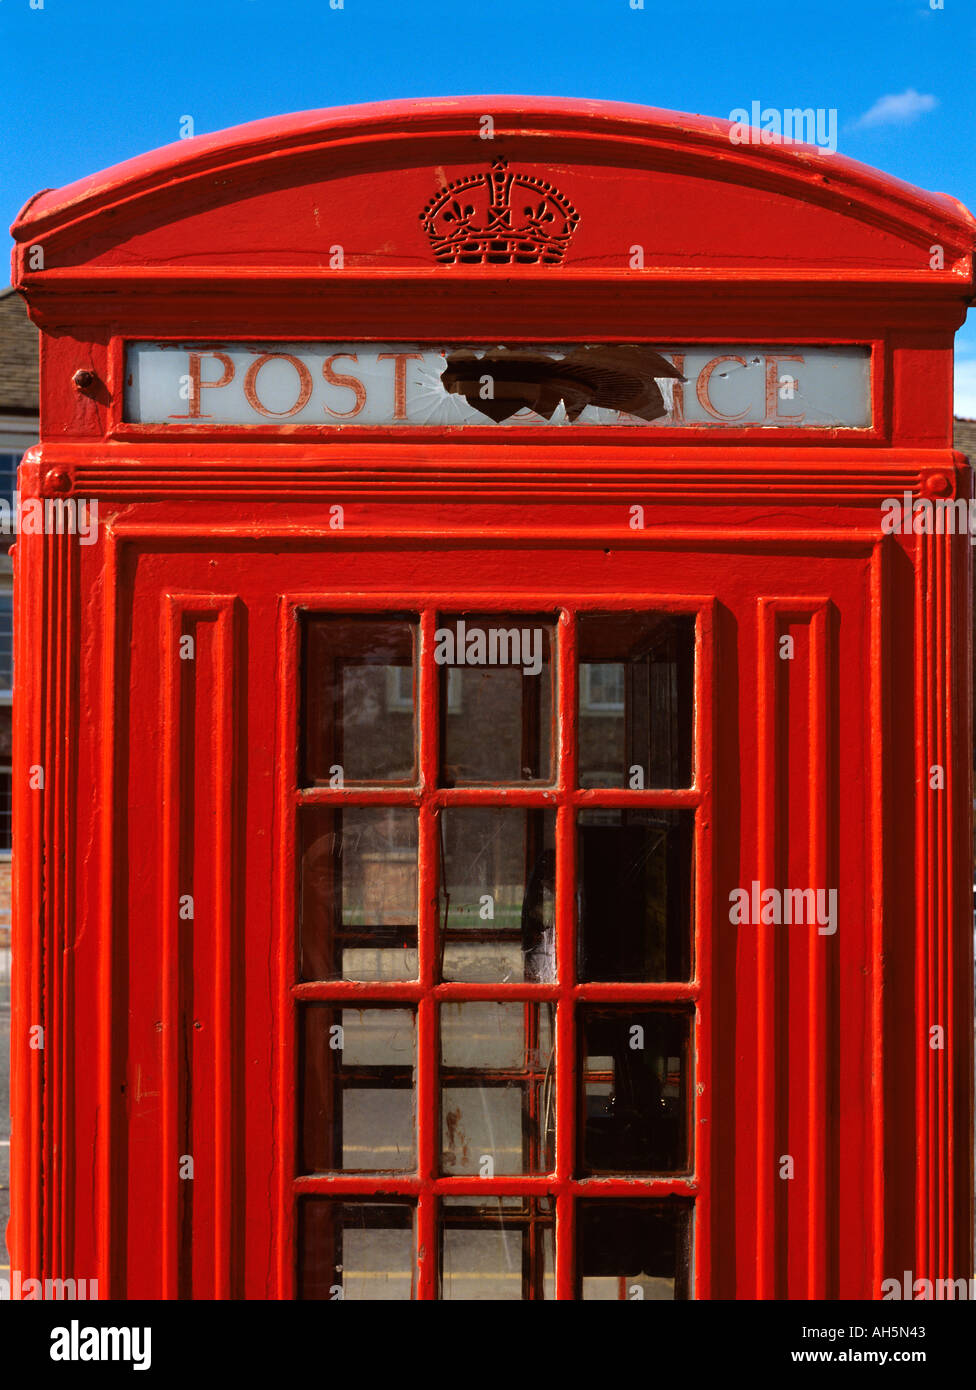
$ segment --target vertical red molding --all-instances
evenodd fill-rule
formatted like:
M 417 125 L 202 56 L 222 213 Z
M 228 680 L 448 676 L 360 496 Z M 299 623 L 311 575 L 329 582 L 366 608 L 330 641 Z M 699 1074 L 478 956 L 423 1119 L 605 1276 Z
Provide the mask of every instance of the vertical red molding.
M 53 1059 L 57 1056 L 60 1021 L 58 1017 L 59 993 L 55 975 L 57 964 L 51 857 L 45 853 L 42 886 L 42 906 L 40 952 L 41 987 L 43 1002 L 43 1084 L 41 1118 L 41 1154 L 46 1183 L 59 1192 L 58 1177 L 54 1164 L 53 1109 L 57 1080 Z M 58 558 L 55 546 L 45 537 L 45 584 L 48 620 L 43 629 L 43 717 L 40 764 L 43 774 L 41 832 L 41 842 L 50 849 L 53 845 L 54 804 L 56 799 L 56 775 L 52 760 L 55 749 L 53 730 L 55 716 L 55 670 L 59 613 L 58 576 Z M 45 1201 L 41 1234 L 41 1262 L 45 1273 L 51 1269 L 53 1207 L 59 1204 Z
M 12 756 L 13 812 L 20 842 L 39 847 L 35 855 L 17 855 L 13 867 L 13 905 L 16 928 L 11 996 L 11 1220 L 8 1234 L 13 1267 L 24 1278 L 75 1278 L 73 1103 L 75 1008 L 73 985 L 73 956 L 76 931 L 74 860 L 75 726 L 77 720 L 78 562 L 72 535 L 21 535 L 16 554 L 15 667 L 21 672 L 38 670 L 41 679 L 19 684 Z M 19 478 L 22 499 L 40 496 L 40 449 L 26 454 Z M 101 1268 L 81 1271 L 80 1278 L 97 1278 L 102 1295 L 108 1283 Z M 36 768 L 43 770 L 43 786 L 30 786 Z
M 870 950 L 871 979 L 869 1009 L 870 1035 L 871 1156 L 871 1214 L 872 1244 L 870 1296 L 878 1297 L 884 1277 L 887 1239 L 885 1208 L 885 1119 L 884 1082 L 886 1058 L 884 1040 L 885 1024 L 884 927 L 889 887 L 885 847 L 885 825 L 894 808 L 889 803 L 886 763 L 891 748 L 890 651 L 891 594 L 889 538 L 873 547 L 870 565 L 870 685 L 869 689 L 870 741 L 869 799 L 871 861 L 870 868 L 871 899 Z
M 243 861 L 240 852 L 240 822 L 244 802 L 239 752 L 241 735 L 238 696 L 246 677 L 246 659 L 241 640 L 241 603 L 236 597 L 221 597 L 216 619 L 215 762 L 216 822 L 214 828 L 214 890 L 215 916 L 213 1017 L 215 1174 L 214 1189 L 214 1298 L 227 1299 L 238 1295 L 244 1273 L 234 1253 L 241 1243 L 240 1173 L 243 1143 L 243 1090 L 237 1080 L 235 1059 L 243 1053 L 240 1029 L 244 948 L 241 936 Z
M 933 681 L 932 728 L 934 760 L 945 769 L 945 789 L 930 806 L 935 834 L 935 858 L 929 861 L 929 873 L 933 875 L 935 891 L 935 917 L 931 943 L 931 1017 L 945 1018 L 947 1046 L 934 1056 L 934 1081 L 931 1094 L 933 1103 L 931 1152 L 936 1180 L 933 1193 L 937 1205 L 932 1213 L 932 1249 L 935 1276 L 949 1271 L 948 1248 L 949 1241 L 951 1176 L 948 1170 L 951 1123 L 949 1104 L 951 1054 L 955 1043 L 947 984 L 948 953 L 950 932 L 951 838 L 949 811 L 952 789 L 951 752 L 948 741 L 950 683 L 947 672 L 951 634 L 948 614 L 951 601 L 950 548 L 943 542 L 931 546 L 935 583 L 934 625 L 932 647 L 934 666 L 928 673 Z
M 47 848 L 44 891 L 44 1004 L 46 1017 L 44 1039 L 45 1072 L 43 1153 L 46 1173 L 55 1191 L 63 1192 L 64 1170 L 62 1107 L 64 1096 L 65 1001 L 63 986 L 64 952 L 64 907 L 61 882 L 62 860 L 66 849 L 62 837 L 63 784 L 62 767 L 65 751 L 65 730 L 63 726 L 62 679 L 65 631 L 64 584 L 65 538 L 56 536 L 45 537 L 51 619 L 45 633 L 45 658 L 46 712 L 42 758 L 44 781 L 43 836 Z M 44 1269 L 57 1277 L 63 1202 L 46 1203 L 42 1246 Z
M 69 770 L 73 755 L 71 674 L 74 663 L 72 647 L 76 642 L 75 588 L 69 536 L 56 534 L 43 536 L 43 584 L 47 621 L 41 627 L 43 647 L 42 723 L 38 762 L 43 772 L 43 787 L 31 792 L 40 810 L 37 827 L 45 852 L 41 880 L 39 949 L 34 960 L 36 1022 L 43 1025 L 43 1047 L 37 1049 L 42 1082 L 38 1140 L 46 1184 L 61 1195 L 58 1202 L 44 1202 L 39 1252 L 44 1278 L 70 1276 L 71 1220 L 70 1155 L 65 1152 L 70 1130 L 71 1039 L 73 1024 L 70 947 L 75 924 L 69 906 L 67 867 L 72 861 Z
M 963 836 L 972 819 L 968 731 L 961 727 L 960 703 L 969 708 L 971 676 L 960 668 L 970 660 L 967 591 L 971 561 L 967 537 L 921 534 L 916 537 L 916 878 L 917 882 L 915 959 L 916 1047 L 916 1280 L 967 1278 L 971 1275 L 972 1120 L 970 1107 L 973 1036 L 971 1001 L 972 954 L 971 849 Z M 931 787 L 932 767 L 943 768 L 944 786 Z M 943 1029 L 943 1047 L 931 1046 L 934 1027 Z
M 161 683 L 163 694 L 163 891 L 161 897 L 163 1052 L 163 1120 L 161 1128 L 162 1211 L 161 1274 L 164 1297 L 231 1298 L 241 1282 L 242 1271 L 232 1257 L 240 1232 L 241 1097 L 235 1077 L 235 1056 L 240 1052 L 239 1003 L 241 876 L 237 823 L 241 808 L 237 692 L 243 678 L 238 599 L 232 595 L 166 595 L 164 609 Z M 180 903 L 185 894 L 194 897 L 194 916 L 188 924 L 181 919 Z M 180 1177 L 181 1155 L 194 1158 L 194 1178 Z M 181 639 L 188 635 L 195 643 L 193 659 L 181 658 Z M 198 1225 L 210 1233 L 209 1253 L 196 1235 Z M 192 1016 L 184 985 L 188 975 L 193 979 Z M 194 1249 L 192 1267 L 183 1256 L 188 1246 Z M 204 744 L 211 748 L 209 759 L 202 756 Z
M 419 719 L 417 733 L 421 796 L 418 832 L 418 970 L 421 993 L 417 1006 L 416 1122 L 417 1126 L 419 1190 L 417 1216 L 418 1267 L 417 1298 L 426 1301 L 436 1300 L 438 1279 L 437 1200 L 433 1186 L 439 1170 L 441 1110 L 439 1088 L 439 1021 L 433 988 L 439 977 L 438 949 L 439 927 L 439 821 L 432 797 L 438 781 L 439 668 L 434 661 L 437 611 L 428 605 L 421 612 L 417 667 Z
M 180 1112 L 179 906 L 182 887 L 181 820 L 182 687 L 183 681 L 179 651 L 183 622 L 181 606 L 170 597 L 164 601 L 162 668 L 160 674 L 162 697 L 162 774 L 163 804 L 161 808 L 162 839 L 161 946 L 162 1097 L 160 1135 L 161 1213 L 160 1274 L 162 1298 L 175 1299 L 179 1293 L 180 1200 L 178 1166 Z
M 296 605 L 278 596 L 277 659 L 278 680 L 274 682 L 273 699 L 277 702 L 276 761 L 272 838 L 276 848 L 272 901 L 277 905 L 275 955 L 277 966 L 277 1024 L 272 1062 L 272 1120 L 273 1154 L 272 1191 L 276 1193 L 273 1242 L 274 1262 L 272 1296 L 286 1301 L 296 1298 L 297 1204 L 294 1192 L 297 1143 L 297 1014 L 293 992 L 297 969 L 297 813 L 300 629 Z
M 715 602 L 705 602 L 697 615 L 695 639 L 695 698 L 693 740 L 694 769 L 693 785 L 701 797 L 695 818 L 694 861 L 694 982 L 697 989 L 695 1012 L 695 1047 L 692 1160 L 697 1189 L 694 1211 L 694 1233 L 691 1296 L 696 1299 L 711 1299 L 713 1290 L 713 1268 L 726 1252 L 714 1249 L 711 1183 L 713 1146 L 716 1142 L 716 1097 L 719 1087 L 729 1084 L 718 1072 L 713 1015 L 717 982 L 708 964 L 713 958 L 712 937 L 728 926 L 728 916 L 716 898 L 714 803 L 713 798 L 717 752 L 715 726 L 720 674 L 716 650 L 717 615 Z
M 809 1164 L 807 1297 L 819 1301 L 835 1291 L 827 1264 L 835 1243 L 830 1226 L 831 1143 L 836 1133 L 832 1118 L 830 1068 L 835 1059 L 834 1044 L 841 1034 L 830 1014 L 834 992 L 829 976 L 837 955 L 835 938 L 819 935 L 819 930 L 808 934 L 809 968 L 809 1082 L 807 1119 Z M 832 692 L 836 659 L 833 629 L 834 609 L 827 600 L 810 611 L 810 635 L 808 712 L 810 731 L 808 807 L 810 882 L 815 888 L 838 889 L 838 917 L 842 910 L 836 865 L 832 851 L 837 816 Z
M 118 737 L 119 673 L 123 666 L 120 654 L 119 594 L 121 557 L 119 544 L 109 526 L 104 537 L 105 552 L 101 674 L 103 717 L 100 733 L 102 741 L 100 823 L 101 910 L 98 919 L 98 1115 L 96 1123 L 97 1229 L 99 1234 L 98 1275 L 101 1298 L 124 1297 L 123 1279 L 118 1270 L 125 1242 L 117 1234 L 123 1229 L 114 1166 L 120 1161 L 116 1144 L 120 1128 L 117 1077 L 122 1069 L 117 1055 L 116 974 L 117 907 L 121 897 L 117 880 L 117 791 L 121 780 L 118 773 L 119 742 Z
M 933 1150 L 935 1139 L 934 1095 L 937 1058 L 928 1045 L 928 1032 L 935 1010 L 932 947 L 936 923 L 936 897 L 935 880 L 939 870 L 937 830 L 937 793 L 929 789 L 929 767 L 935 758 L 938 685 L 930 668 L 939 625 L 933 608 L 937 602 L 933 539 L 923 534 L 916 539 L 916 931 L 915 950 L 916 972 L 916 1126 L 917 1146 L 915 1279 L 934 1278 L 936 1270 L 935 1239 L 939 1176 L 936 1171 Z
M 950 939 L 948 989 L 955 1047 L 951 1058 L 951 1083 L 949 1099 L 951 1177 L 949 1193 L 950 1211 L 949 1256 L 958 1275 L 965 1278 L 974 1246 L 974 1078 L 974 936 L 971 926 L 973 898 L 974 804 L 973 749 L 973 536 L 968 536 L 950 546 L 951 611 L 950 616 L 952 663 L 948 715 L 953 767 L 951 813 L 952 825 L 950 878 L 954 927 Z M 974 489 L 974 470 L 960 459 L 956 474 L 956 493 L 966 498 L 971 508 Z
M 837 1235 L 831 1199 L 832 1151 L 837 1138 L 831 1064 L 839 1033 L 835 1025 L 834 937 L 820 934 L 818 926 L 783 925 L 752 925 L 757 932 L 757 1297 L 804 1297 L 815 1301 L 836 1295 L 831 1266 Z M 832 603 L 826 598 L 775 596 L 758 599 L 758 662 L 759 774 L 758 837 L 760 894 L 768 888 L 838 889 L 833 851 L 837 814 L 832 692 L 836 659 Z M 806 650 L 781 660 L 778 646 L 788 627 L 806 627 Z M 795 1188 L 777 1188 L 780 1146 L 796 1163 Z M 800 1008 L 791 991 L 800 988 L 805 995 L 806 1030 L 799 1027 Z M 852 909 L 838 890 L 838 918 Z M 788 989 L 791 1030 L 783 1031 Z M 806 823 L 794 827 L 793 816 Z
M 577 624 L 567 609 L 560 609 L 557 630 L 556 703 L 557 756 L 556 873 L 556 969 L 559 990 L 556 1017 L 556 1300 L 576 1299 L 575 1275 L 576 1217 L 575 1202 L 570 1185 L 577 1162 L 578 1142 L 578 1051 L 574 998 L 577 971 L 576 868 L 576 816 L 567 793 L 575 785 L 578 717 Z
M 50 927 L 50 956 L 49 987 L 51 1026 L 46 1042 L 52 1074 L 51 1101 L 52 1176 L 57 1187 L 64 1195 L 52 1213 L 51 1245 L 48 1263 L 56 1277 L 64 1273 L 64 1230 L 70 1222 L 71 1200 L 66 1183 L 66 1109 L 68 1104 L 70 1043 L 73 1000 L 70 995 L 68 925 L 64 883 L 65 860 L 71 855 L 66 818 L 66 767 L 73 745 L 65 715 L 68 701 L 67 680 L 71 634 L 67 597 L 69 558 L 67 539 L 63 536 L 50 537 L 54 574 L 55 616 L 51 672 L 52 681 L 51 704 L 52 744 L 45 768 L 46 785 L 50 784 L 48 842 L 60 850 L 51 859 L 49 877 Z
M 758 931 L 756 954 L 757 981 L 756 1054 L 756 1299 L 775 1298 L 775 1079 L 773 1073 L 775 1049 L 775 943 L 770 933 Z M 775 611 L 767 599 L 758 600 L 757 700 L 758 704 L 758 791 L 757 822 L 759 883 L 763 886 L 775 883 L 778 860 L 775 745 L 777 682 L 775 664 Z
M 42 1276 L 42 1112 L 45 1080 L 43 1051 L 31 1046 L 31 1029 L 45 1023 L 43 981 L 43 922 L 44 886 L 41 855 L 16 854 L 13 861 L 14 964 L 11 986 L 11 1218 L 7 1234 L 12 1264 L 25 1278 Z M 18 716 L 13 725 L 13 815 L 19 843 L 43 844 L 44 794 L 30 788 L 30 768 L 43 763 L 45 698 L 40 680 L 18 683 Z M 43 538 L 28 534 L 18 540 L 15 558 L 14 654 L 16 671 L 41 670 L 48 608 L 47 563 Z M 29 450 L 19 470 L 19 486 L 23 497 L 37 495 L 40 450 Z

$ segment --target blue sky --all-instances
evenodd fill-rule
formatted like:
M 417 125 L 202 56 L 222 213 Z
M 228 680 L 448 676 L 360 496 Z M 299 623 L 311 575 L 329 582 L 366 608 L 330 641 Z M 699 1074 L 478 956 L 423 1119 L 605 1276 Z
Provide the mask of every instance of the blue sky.
M 340 10 L 327 0 L 0 0 L 0 40 L 5 61 L 0 104 L 0 216 L 7 227 L 28 197 L 177 138 L 182 116 L 192 116 L 197 134 L 277 113 L 395 97 L 492 93 L 524 93 L 616 99 L 720 116 L 758 100 L 765 107 L 837 108 L 839 151 L 930 189 L 952 193 L 976 211 L 976 1 L 900 0 L 739 0 L 642 0 L 554 0 L 343 0 Z M 956 412 L 976 418 L 976 312 L 958 337 Z

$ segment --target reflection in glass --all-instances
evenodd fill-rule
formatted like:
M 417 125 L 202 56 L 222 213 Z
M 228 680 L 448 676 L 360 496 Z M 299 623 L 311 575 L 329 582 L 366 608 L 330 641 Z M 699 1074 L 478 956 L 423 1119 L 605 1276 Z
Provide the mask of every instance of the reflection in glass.
M 305 980 L 409 980 L 417 977 L 417 932 L 418 910 L 417 856 L 418 816 L 414 808 L 313 806 L 301 809 L 302 861 L 300 931 L 301 978 Z
M 555 1297 L 554 1245 L 554 1206 L 550 1197 L 511 1196 L 495 1198 L 468 1197 L 444 1198 L 441 1203 L 440 1299 L 498 1301 L 549 1300 Z
M 691 977 L 693 928 L 693 849 L 695 812 L 654 809 L 622 810 L 597 808 L 581 811 L 578 821 L 579 943 L 579 978 L 584 981 L 688 981 Z
M 554 847 L 555 812 L 539 809 L 462 807 L 444 810 L 439 817 L 440 853 L 440 918 L 443 979 L 454 981 L 520 981 L 553 982 L 555 978 L 554 903 L 555 854 Z
M 416 777 L 415 732 L 415 662 L 417 618 L 345 616 L 311 616 L 305 626 L 304 695 L 305 784 L 345 785 L 355 782 L 413 783 Z
M 582 1097 L 581 1166 L 583 1173 L 672 1173 L 690 1170 L 689 1101 L 691 1090 L 690 1061 L 690 1012 L 684 1011 L 617 1005 L 610 1007 L 584 1007 L 580 1012 L 582 1053 L 581 1082 Z
M 303 1172 L 354 1171 L 406 1171 L 416 1166 L 415 1068 L 416 1064 L 415 1015 L 411 1008 L 380 1006 L 355 1009 L 315 1004 L 302 1005 L 302 1081 L 301 1163 Z
M 514 783 L 552 780 L 552 738 L 554 625 L 552 615 L 443 615 L 439 618 L 434 658 L 441 671 L 442 784 L 448 786 L 476 783 Z M 452 684 L 455 692 L 453 709 L 449 697 Z
M 415 1245 L 413 1204 L 403 1201 L 342 1200 L 309 1196 L 299 1203 L 299 1298 L 306 1300 L 363 1300 L 378 1301 L 409 1300 L 415 1296 Z
M 579 1297 L 585 1300 L 622 1301 L 687 1299 L 690 1295 L 690 1204 L 678 1201 L 612 1200 L 586 1201 L 579 1203 L 577 1240 Z
M 579 668 L 579 774 L 581 787 L 682 788 L 692 785 L 695 619 L 693 615 L 617 613 L 592 614 L 580 615 L 578 634 Z
M 440 1012 L 441 1050 L 441 1110 L 442 1142 L 441 1171 L 451 1175 L 474 1174 L 483 1176 L 550 1171 L 554 1160 L 555 1098 L 554 1051 L 554 1005 L 487 1001 L 442 1004 Z

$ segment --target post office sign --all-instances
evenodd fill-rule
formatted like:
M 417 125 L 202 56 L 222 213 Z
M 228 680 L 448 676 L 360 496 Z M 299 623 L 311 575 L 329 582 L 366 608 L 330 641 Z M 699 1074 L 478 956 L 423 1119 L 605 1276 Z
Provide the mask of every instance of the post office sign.
M 132 342 L 126 347 L 125 421 L 182 427 L 198 424 L 266 425 L 275 423 L 340 427 L 551 426 L 680 426 L 799 428 L 866 428 L 871 425 L 870 348 L 854 346 L 759 346 L 737 345 L 652 346 L 639 344 L 430 346 L 366 343 L 182 343 Z

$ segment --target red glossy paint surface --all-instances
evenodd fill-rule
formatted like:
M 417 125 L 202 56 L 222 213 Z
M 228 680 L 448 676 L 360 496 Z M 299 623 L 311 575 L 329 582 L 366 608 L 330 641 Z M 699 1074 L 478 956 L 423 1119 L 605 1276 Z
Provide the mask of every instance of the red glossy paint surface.
M 436 1200 L 461 1192 L 555 1196 L 557 1296 L 573 1298 L 577 1202 L 586 1196 L 681 1196 L 695 1201 L 692 1291 L 697 1298 L 878 1297 L 882 1278 L 969 1276 L 972 1183 L 971 624 L 968 536 L 882 535 L 880 503 L 943 476 L 968 499 L 971 473 L 951 447 L 952 338 L 972 297 L 974 222 L 960 205 L 810 149 L 731 145 L 725 123 L 598 103 L 479 98 L 314 113 L 191 140 L 32 201 L 15 227 L 14 277 L 42 331 L 42 441 L 21 468 L 22 495 L 99 499 L 100 540 L 23 535 L 16 557 L 15 904 L 11 1257 L 24 1276 L 99 1278 L 102 1297 L 294 1297 L 297 1204 L 307 1192 L 408 1195 L 418 1201 L 418 1296 L 436 1296 Z M 123 341 L 143 340 L 864 343 L 874 350 L 871 430 L 614 430 L 443 430 L 422 437 L 309 426 L 139 427 L 122 422 Z M 417 788 L 378 792 L 298 787 L 300 611 L 417 612 L 428 651 L 438 611 L 563 613 L 557 645 L 558 779 L 551 789 L 438 788 L 434 680 L 421 668 Z M 302 801 L 370 802 L 420 808 L 418 981 L 298 983 L 295 814 Z M 575 788 L 575 612 L 664 609 L 697 615 L 696 772 L 692 789 L 665 793 Z M 434 823 L 444 806 L 502 802 L 556 809 L 558 984 L 496 986 L 437 982 Z M 576 983 L 573 813 L 586 805 L 683 806 L 696 809 L 695 977 L 678 985 Z M 417 1005 L 418 1170 L 408 1174 L 301 1177 L 297 1165 L 296 1011 L 301 1000 L 367 998 Z M 557 1002 L 556 1155 L 552 1174 L 482 1179 L 438 1176 L 437 1008 L 464 998 L 548 999 Z M 578 1007 L 607 999 L 694 1003 L 693 1169 L 686 1177 L 582 1179 L 576 1167 Z M 563 266 L 436 265 L 419 217 L 437 187 L 500 158 L 555 185 L 581 213 Z M 839 889 L 837 935 L 729 923 L 729 892 L 754 882 Z M 178 660 L 179 636 L 196 635 L 193 669 Z M 495 116 L 495 141 L 478 138 L 481 113 Z M 98 378 L 86 395 L 71 380 L 81 367 Z M 192 1186 L 178 1177 L 182 1153 L 194 1155 Z M 185 892 L 194 894 L 193 923 L 178 915 Z M 345 248 L 345 269 L 328 268 L 333 245 Z

